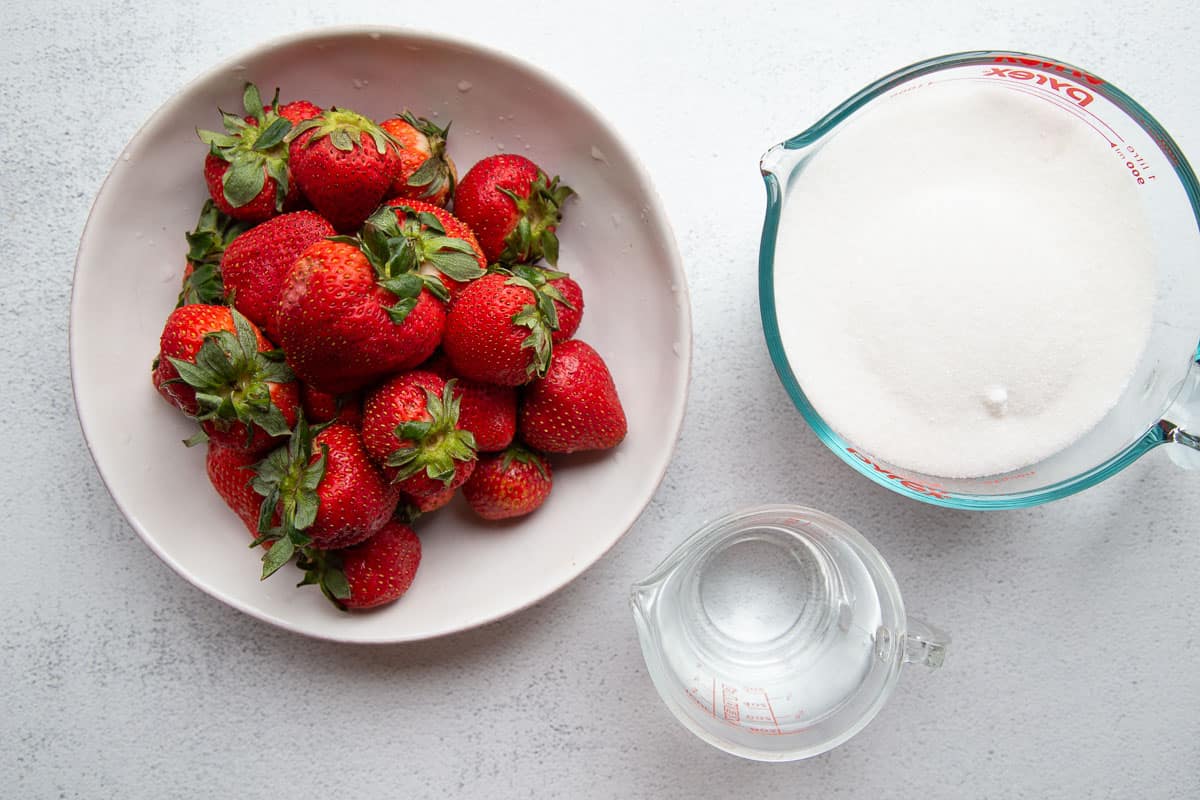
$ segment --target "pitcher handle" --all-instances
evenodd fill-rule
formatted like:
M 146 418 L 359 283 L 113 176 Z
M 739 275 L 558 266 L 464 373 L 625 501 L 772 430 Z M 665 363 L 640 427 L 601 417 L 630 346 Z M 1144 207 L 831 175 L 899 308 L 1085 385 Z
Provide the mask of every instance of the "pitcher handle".
M 1192 364 L 1176 398 L 1164 417 L 1158 424 L 1159 431 L 1164 440 L 1175 445 L 1167 449 L 1168 454 L 1173 462 L 1186 469 L 1200 469 L 1200 358 Z
M 940 668 L 944 662 L 946 648 L 951 641 L 948 634 L 918 618 L 910 616 L 907 620 L 907 633 L 905 637 L 903 659 L 905 663 L 918 663 L 930 668 Z

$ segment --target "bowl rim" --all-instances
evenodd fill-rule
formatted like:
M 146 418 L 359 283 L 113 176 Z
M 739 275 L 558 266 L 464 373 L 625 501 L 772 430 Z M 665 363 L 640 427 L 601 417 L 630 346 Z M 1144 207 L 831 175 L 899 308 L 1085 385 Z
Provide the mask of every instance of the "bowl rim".
M 769 165 L 779 152 L 801 150 L 814 144 L 865 105 L 894 88 L 930 73 L 970 64 L 988 64 L 999 58 L 1014 59 L 1032 69 L 1050 69 L 1090 78 L 1088 89 L 1110 100 L 1155 138 L 1183 187 L 1198 223 L 1200 219 L 1200 183 L 1178 144 L 1149 112 L 1122 90 L 1091 72 L 1061 60 L 1015 50 L 996 49 L 956 52 L 920 60 L 873 80 L 798 134 L 770 148 L 759 161 L 767 199 L 758 257 L 760 318 L 771 361 L 789 397 L 818 438 L 845 463 L 874 482 L 901 495 L 936 506 L 964 510 L 1005 510 L 1039 505 L 1080 492 L 1117 473 L 1150 450 L 1167 442 L 1161 423 L 1151 426 L 1101 463 L 1077 475 L 1037 489 L 989 495 L 972 494 L 923 483 L 919 477 L 903 480 L 905 470 L 888 471 L 833 430 L 813 407 L 796 378 L 782 344 L 775 305 L 774 276 L 774 253 L 779 225 L 783 191 L 779 178 Z M 1200 362 L 1200 345 L 1195 356 Z
M 650 504 L 672 460 L 680 437 L 691 383 L 693 346 L 692 312 L 687 277 L 677 241 L 662 200 L 644 164 L 621 133 L 589 99 L 544 68 L 472 39 L 416 28 L 387 25 L 334 25 L 311 28 L 275 37 L 223 59 L 194 76 L 175 91 L 145 119 L 118 153 L 92 200 L 80 237 L 72 274 L 68 324 L 68 346 L 73 403 L 86 448 L 109 495 L 129 525 L 157 557 L 194 587 L 230 606 L 268 624 L 315 639 L 352 644 L 388 644 L 430 640 L 478 628 L 523 611 L 558 592 L 602 559 L 626 535 Z M 654 471 L 654 477 L 631 507 L 637 509 L 619 520 L 620 532 L 591 562 L 572 564 L 546 591 L 468 622 L 432 632 L 398 636 L 344 636 L 315 631 L 291 619 L 269 613 L 250 603 L 231 596 L 203 580 L 166 552 L 122 499 L 114 491 L 95 450 L 92 431 L 81 409 L 81 397 L 86 398 L 88 389 L 82 388 L 78 373 L 77 346 L 78 279 L 99 201 L 104 195 L 129 144 L 141 138 L 155 124 L 173 114 L 190 92 L 215 76 L 265 52 L 328 39 L 346 39 L 361 37 L 386 38 L 467 50 L 499 62 L 516 71 L 526 73 L 582 107 L 612 139 L 636 180 L 636 188 L 646 199 L 646 220 L 658 229 L 668 252 L 668 271 L 678 292 L 676 334 L 681 346 L 677 355 L 682 371 L 682 391 L 660 419 L 673 432 Z

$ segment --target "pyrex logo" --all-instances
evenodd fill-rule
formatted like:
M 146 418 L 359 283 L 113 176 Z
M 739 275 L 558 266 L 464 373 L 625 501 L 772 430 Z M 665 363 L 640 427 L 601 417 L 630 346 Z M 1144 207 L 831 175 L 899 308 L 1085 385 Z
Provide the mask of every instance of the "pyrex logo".
M 1067 73 L 1092 85 L 1099 85 L 1104 82 L 1096 77 L 1054 62 L 1008 57 L 997 57 L 995 62 L 1015 64 L 1040 68 L 1036 71 L 1024 69 L 1014 69 L 1010 67 L 992 67 L 985 73 L 985 77 L 996 77 L 1020 81 L 1030 81 L 1068 98 L 1082 108 L 1094 101 L 1094 96 L 1086 90 L 1066 80 L 1061 80 L 1040 70 L 1052 69 L 1058 72 Z
M 884 467 L 865 454 L 853 448 L 847 448 L 847 452 L 888 479 L 899 482 L 901 486 L 936 499 L 947 499 L 949 496 L 945 490 L 939 487 L 928 486 L 896 473 Z

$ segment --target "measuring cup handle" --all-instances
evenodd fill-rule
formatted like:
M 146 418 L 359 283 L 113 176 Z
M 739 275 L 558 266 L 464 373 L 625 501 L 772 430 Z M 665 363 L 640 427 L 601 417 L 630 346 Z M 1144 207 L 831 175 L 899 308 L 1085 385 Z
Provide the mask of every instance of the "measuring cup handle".
M 903 655 L 905 663 L 919 663 L 931 668 L 941 667 L 944 661 L 946 648 L 950 642 L 950 637 L 943 631 L 919 619 L 909 616 L 907 620 L 907 633 L 905 638 Z
M 1168 448 L 1167 453 L 1177 465 L 1187 469 L 1200 469 L 1200 358 L 1191 367 L 1175 399 L 1164 418 L 1157 424 L 1164 441 L 1182 446 Z

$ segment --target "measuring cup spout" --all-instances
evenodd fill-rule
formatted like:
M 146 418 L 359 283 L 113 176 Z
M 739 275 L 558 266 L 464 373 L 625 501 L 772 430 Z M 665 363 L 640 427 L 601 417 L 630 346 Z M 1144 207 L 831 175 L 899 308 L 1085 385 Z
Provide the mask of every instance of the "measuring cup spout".
M 1200 469 L 1200 352 L 1198 352 L 1198 360 L 1192 364 L 1183 382 L 1174 402 L 1158 426 L 1164 441 L 1180 446 L 1169 447 L 1168 452 L 1171 458 L 1177 465 L 1189 469 Z
M 778 176 L 786 171 L 790 167 L 792 160 L 784 144 L 780 143 L 769 149 L 760 159 L 760 170 L 765 175 L 773 175 Z
M 910 617 L 906 620 L 908 630 L 905 638 L 903 655 L 905 663 L 919 663 L 931 668 L 940 668 L 944 662 L 946 648 L 950 642 L 950 637 L 943 631 L 917 618 Z

